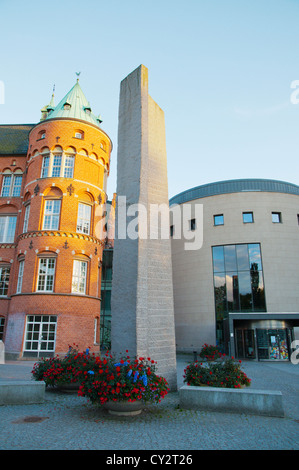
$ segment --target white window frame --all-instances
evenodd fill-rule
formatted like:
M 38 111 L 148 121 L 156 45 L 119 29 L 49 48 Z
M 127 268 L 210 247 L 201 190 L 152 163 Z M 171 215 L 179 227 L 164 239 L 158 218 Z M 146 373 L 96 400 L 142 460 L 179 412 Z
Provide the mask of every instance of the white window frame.
M 7 297 L 8 290 L 9 286 L 10 275 L 11 271 L 11 266 L 6 264 L 7 265 L 1 265 L 0 268 L 0 297 Z M 3 270 L 8 270 L 8 279 L 2 280 Z M 6 282 L 7 284 L 7 291 L 4 286 L 2 289 L 2 284 L 5 285 Z M 6 293 L 3 292 L 6 290 Z
M 24 221 L 23 226 L 23 233 L 27 232 L 28 228 L 29 219 L 30 211 L 30 204 L 27 204 L 25 207 Z
M 63 167 L 62 163 L 63 157 L 62 153 L 54 153 L 53 155 L 52 162 L 52 166 L 51 177 L 60 177 L 62 172 L 62 167 Z M 58 164 L 57 165 L 57 160 L 60 163 Z
M 25 260 L 20 260 L 19 265 L 18 279 L 16 293 L 21 293 L 22 289 L 23 276 L 24 272 L 24 266 Z
M 57 315 L 26 315 L 26 324 L 24 346 L 24 352 L 32 353 L 36 353 L 39 358 L 40 353 L 43 354 L 47 352 L 54 353 L 55 349 L 56 340 L 57 322 Z
M 79 260 L 74 260 L 73 263 L 72 285 L 72 293 L 81 294 L 86 294 L 87 275 L 88 265 L 87 261 Z
M 78 207 L 77 224 L 76 231 L 80 233 L 86 234 L 90 235 L 91 223 L 91 205 L 81 202 L 79 202 Z
M 42 230 L 58 230 L 59 228 L 60 216 L 61 204 L 61 200 L 59 199 L 46 199 L 45 202 L 44 206 L 44 210 L 43 223 Z M 58 207 L 59 205 L 59 209 L 57 212 L 57 208 L 54 207 L 58 204 L 54 204 L 59 202 Z
M 63 177 L 66 178 L 73 178 L 74 172 L 74 164 L 75 160 L 74 155 L 69 155 L 65 154 L 63 160 Z
M 45 178 L 49 176 L 50 164 L 50 153 L 48 153 L 43 155 L 42 167 L 41 174 L 41 178 Z
M 1 197 L 20 197 L 21 193 L 22 181 L 22 174 L 18 173 L 12 174 L 14 173 L 6 173 L 3 175 L 3 179 L 1 193 Z M 17 184 L 17 181 L 21 183 Z
M 15 215 L 7 215 L 3 216 L 0 216 L 0 242 L 5 243 L 12 243 L 14 242 L 16 227 L 17 220 L 17 216 Z M 4 223 L 2 225 L 2 223 L 3 218 L 4 219 Z
M 54 290 L 55 277 L 56 263 L 56 258 L 52 257 L 39 257 L 38 273 L 36 289 L 37 292 L 53 292 Z
M 62 151 L 55 151 L 52 153 L 47 153 L 43 155 L 43 159 L 41 173 L 41 178 L 48 178 L 46 177 L 58 178 L 62 177 L 67 178 L 73 178 L 74 174 L 75 158 L 75 153 L 70 152 L 66 153 Z

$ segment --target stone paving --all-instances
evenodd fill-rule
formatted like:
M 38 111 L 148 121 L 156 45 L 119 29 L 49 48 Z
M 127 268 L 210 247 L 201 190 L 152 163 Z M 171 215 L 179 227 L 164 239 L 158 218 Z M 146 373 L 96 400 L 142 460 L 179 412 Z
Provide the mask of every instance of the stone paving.
M 256 389 L 278 390 L 282 392 L 285 412 L 285 418 L 265 417 L 241 414 L 221 413 L 179 409 L 179 392 L 172 392 L 158 405 L 148 405 L 141 415 L 130 417 L 117 417 L 109 415 L 103 410 L 88 403 L 86 399 L 70 393 L 46 390 L 44 404 L 4 406 L 0 406 L 0 450 L 107 450 L 111 451 L 132 450 L 145 450 L 177 453 L 181 451 L 204 450 L 299 450 L 299 366 L 291 363 L 242 362 L 242 368 L 252 380 L 251 387 Z M 0 364 L 0 381 L 10 378 L 16 380 L 31 378 L 32 362 L 20 361 Z M 180 354 L 177 358 L 178 386 L 183 385 L 183 372 L 185 365 L 193 358 Z

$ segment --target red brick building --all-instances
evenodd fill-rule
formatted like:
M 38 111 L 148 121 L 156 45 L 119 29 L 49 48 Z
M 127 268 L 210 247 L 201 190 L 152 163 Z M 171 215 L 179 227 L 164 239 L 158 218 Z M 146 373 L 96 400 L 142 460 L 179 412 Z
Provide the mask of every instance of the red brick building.
M 99 351 L 102 255 L 106 234 L 104 229 L 106 193 L 106 183 L 109 172 L 112 144 L 110 138 L 100 127 L 101 119 L 93 114 L 89 103 L 85 97 L 78 81 L 56 107 L 53 96 L 48 106 L 43 107 L 41 121 L 35 125 L 0 125 L 0 338 L 5 343 L 6 358 L 34 357 L 64 353 L 75 343 L 81 350 L 88 347 L 93 351 Z

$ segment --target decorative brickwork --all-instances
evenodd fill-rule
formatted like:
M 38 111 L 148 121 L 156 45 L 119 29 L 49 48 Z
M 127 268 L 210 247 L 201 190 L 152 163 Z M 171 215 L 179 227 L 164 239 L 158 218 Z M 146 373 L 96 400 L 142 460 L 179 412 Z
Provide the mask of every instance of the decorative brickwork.
M 5 348 L 8 357 L 31 357 L 64 353 L 75 343 L 81 349 L 89 347 L 91 351 L 99 352 L 99 346 L 94 339 L 99 337 L 97 330 L 100 324 L 101 263 L 106 234 L 103 230 L 105 210 L 104 203 L 107 199 L 105 190 L 110 164 L 111 142 L 109 137 L 99 126 L 83 120 L 62 117 L 52 118 L 49 113 L 47 118 L 28 129 L 28 150 L 26 155 L 8 154 L 0 150 L 0 316 L 5 318 L 4 338 Z

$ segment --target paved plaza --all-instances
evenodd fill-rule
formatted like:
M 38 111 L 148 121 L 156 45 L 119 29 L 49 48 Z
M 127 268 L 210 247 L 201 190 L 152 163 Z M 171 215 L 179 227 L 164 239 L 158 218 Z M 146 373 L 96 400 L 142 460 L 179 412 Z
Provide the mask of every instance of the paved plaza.
M 185 410 L 179 408 L 179 392 L 172 392 L 158 405 L 148 405 L 141 415 L 132 417 L 117 417 L 109 415 L 103 410 L 88 403 L 86 399 L 71 393 L 65 393 L 47 389 L 44 404 L 0 406 L 0 450 L 129 450 L 170 451 L 175 454 L 180 451 L 205 450 L 299 450 L 299 366 L 288 362 L 249 362 L 243 361 L 242 368 L 252 380 L 252 388 L 260 390 L 276 390 L 282 392 L 285 417 L 281 418 L 226 413 Z M 0 381 L 9 379 L 16 380 L 30 379 L 33 362 L 19 361 L 0 364 Z M 185 355 L 177 355 L 178 388 L 183 385 L 183 369 L 193 357 Z

